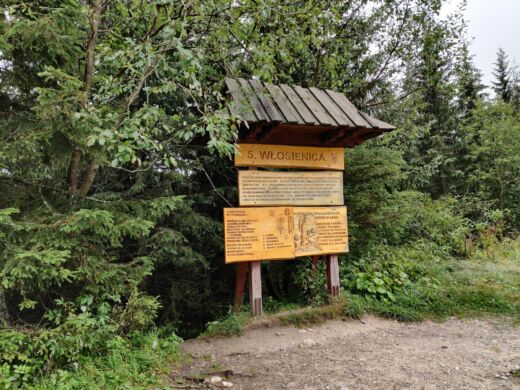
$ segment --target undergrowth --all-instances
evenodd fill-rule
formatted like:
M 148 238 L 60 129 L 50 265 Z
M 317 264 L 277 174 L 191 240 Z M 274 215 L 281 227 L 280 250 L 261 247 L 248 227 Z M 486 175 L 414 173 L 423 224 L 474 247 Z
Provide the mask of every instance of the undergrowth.
M 274 322 L 301 327 L 339 318 L 359 318 L 366 314 L 374 314 L 402 321 L 419 321 L 426 318 L 438 320 L 452 316 L 464 317 L 488 314 L 501 315 L 520 320 L 520 241 L 506 241 L 491 249 L 477 251 L 469 258 L 464 260 L 448 257 L 440 259 L 426 250 L 421 254 L 415 249 L 402 250 L 397 272 L 390 271 L 402 281 L 407 281 L 398 288 L 392 288 L 392 295 L 357 291 L 348 280 L 343 280 L 343 291 L 340 299 L 328 305 L 301 308 L 294 303 L 268 300 L 266 313 Z M 113 388 L 124 389 L 145 388 L 163 384 L 166 370 L 182 358 L 178 350 L 181 340 L 165 328 L 149 332 L 135 331 L 128 337 L 115 336 L 98 351 L 91 347 L 90 353 L 79 353 L 71 364 L 59 368 L 46 366 L 44 362 L 38 373 L 23 372 L 32 364 L 24 360 L 24 351 L 21 346 L 11 350 L 10 366 L 0 366 L 1 383 L 3 387 L 41 389 L 53 388 L 62 389 L 90 389 Z M 208 323 L 206 330 L 200 337 L 226 337 L 243 334 L 244 329 L 251 321 L 246 305 L 241 313 L 230 313 L 222 319 Z M 3 358 L 6 359 L 8 351 L 4 347 Z M 85 333 L 85 343 L 89 336 Z M 405 278 L 401 272 L 407 273 Z M 398 254 L 394 253 L 395 260 Z
M 177 363 L 181 358 L 179 350 L 181 339 L 164 329 L 146 332 L 136 332 L 127 338 L 117 336 L 112 339 L 108 350 L 88 355 L 80 355 L 71 365 L 52 370 L 48 375 L 43 371 L 32 377 L 23 377 L 24 364 L 19 364 L 17 369 L 9 375 L 5 365 L 0 371 L 0 380 L 1 388 L 56 389 L 140 389 L 163 384 L 165 373 L 171 370 L 171 365 Z
M 320 323 L 329 319 L 346 317 L 359 318 L 365 314 L 375 314 L 401 321 L 419 321 L 425 319 L 441 320 L 451 316 L 466 317 L 489 314 L 510 317 L 515 320 L 520 320 L 520 239 L 515 241 L 507 240 L 492 248 L 476 251 L 470 258 L 463 260 L 448 256 L 440 258 L 426 248 L 423 252 L 408 248 L 392 255 L 396 256 L 401 255 L 395 268 L 400 270 L 387 272 L 387 276 L 393 272 L 397 277 L 399 288 L 391 287 L 391 295 L 377 291 L 358 291 L 349 280 L 344 280 L 342 297 L 337 301 L 327 306 L 296 308 L 292 305 L 284 304 L 283 308 L 296 309 L 274 314 L 279 322 L 296 326 L 303 326 Z M 391 278 L 383 283 L 393 283 Z
M 235 313 L 231 312 L 225 317 L 219 320 L 213 321 L 208 323 L 205 332 L 201 334 L 200 338 L 219 337 L 226 337 L 243 334 L 243 329 L 244 325 L 247 320 L 248 316 L 246 312 L 239 313 Z

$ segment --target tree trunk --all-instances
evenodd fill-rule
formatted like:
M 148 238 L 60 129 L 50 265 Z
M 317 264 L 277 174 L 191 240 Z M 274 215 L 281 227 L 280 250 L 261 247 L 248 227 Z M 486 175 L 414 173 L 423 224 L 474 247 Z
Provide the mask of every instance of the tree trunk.
M 95 47 L 97 40 L 99 26 L 101 22 L 102 12 L 102 0 L 97 0 L 92 10 L 92 14 L 89 18 L 91 30 L 86 43 L 86 59 L 83 90 L 84 94 L 80 102 L 81 110 L 87 106 L 90 93 L 91 92 L 95 65 Z M 68 174 L 68 183 L 69 193 L 73 195 L 78 194 L 78 188 L 80 165 L 82 154 L 80 150 L 74 147 L 71 156 Z M 94 180 L 97 170 L 97 163 L 94 168 L 91 161 L 86 176 L 86 182 L 84 181 L 79 190 L 79 193 L 84 195 L 88 192 Z
M 6 297 L 5 292 L 1 287 L 0 290 L 0 329 L 4 327 L 4 326 L 8 326 L 10 322 L 10 317 L 7 305 Z
M 88 165 L 86 173 L 81 186 L 80 187 L 78 191 L 79 195 L 84 196 L 86 196 L 90 190 L 96 176 L 96 175 L 98 168 L 98 164 L 91 160 Z

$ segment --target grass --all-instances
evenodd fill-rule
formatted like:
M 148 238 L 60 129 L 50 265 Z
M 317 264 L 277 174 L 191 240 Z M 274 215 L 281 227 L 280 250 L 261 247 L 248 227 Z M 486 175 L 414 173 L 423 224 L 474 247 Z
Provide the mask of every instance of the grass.
M 344 316 L 344 304 L 341 300 L 328 306 L 315 307 L 305 308 L 300 310 L 296 310 L 278 314 L 277 319 L 283 324 L 288 324 L 300 327 L 313 324 L 318 324 L 330 319 L 332 319 Z
M 346 309 L 347 313 L 370 312 L 405 321 L 416 321 L 426 318 L 440 320 L 450 316 L 471 317 L 488 314 L 511 317 L 516 320 L 520 320 L 520 240 L 507 241 L 490 250 L 475 253 L 469 260 L 445 259 L 440 262 L 428 262 L 422 265 L 422 273 L 428 276 L 408 285 L 405 289 L 395 295 L 395 300 L 387 303 L 368 298 L 356 296 L 349 296 L 350 302 Z
M 430 259 L 416 265 L 423 276 L 411 283 L 400 292 L 395 294 L 395 300 L 386 302 L 366 296 L 343 293 L 341 299 L 328 306 L 300 308 L 286 303 L 277 305 L 271 302 L 270 307 L 277 308 L 282 311 L 269 310 L 272 314 L 269 318 L 274 322 L 302 327 L 308 325 L 320 323 L 330 319 L 341 318 L 358 318 L 365 314 L 375 314 L 401 321 L 419 321 L 425 319 L 441 320 L 451 316 L 468 317 L 487 315 L 506 316 L 520 322 L 520 239 L 513 241 L 506 241 L 496 247 L 474 253 L 470 259 L 464 260 L 450 258 L 437 261 Z M 216 329 L 204 335 L 209 336 L 213 333 L 224 336 L 233 329 L 232 335 L 242 333 L 235 329 L 236 322 L 230 319 L 222 321 Z M 246 313 L 242 313 L 240 322 L 242 327 L 250 323 Z
M 397 296 L 392 306 L 415 311 L 419 316 L 426 317 L 441 318 L 455 315 L 460 317 L 487 314 L 503 315 L 519 318 L 520 314 L 520 240 L 509 242 L 505 242 L 490 251 L 476 253 L 470 260 L 447 260 L 439 264 L 429 265 L 429 272 L 438 282 L 434 284 L 419 282 L 410 286 Z
M 249 315 L 245 311 L 240 313 L 231 313 L 223 319 L 215 321 L 208 323 L 207 327 L 204 333 L 199 336 L 200 338 L 223 337 L 228 337 L 236 335 L 242 335 L 244 326 L 248 319 Z
M 172 365 L 179 364 L 182 358 L 179 349 L 181 341 L 177 336 L 167 336 L 156 331 L 136 335 L 129 340 L 119 339 L 115 341 L 118 345 L 105 355 L 94 357 L 79 358 L 73 370 L 60 369 L 48 376 L 40 378 L 31 388 L 38 389 L 141 389 L 160 386 L 165 384 L 165 374 L 170 372 Z

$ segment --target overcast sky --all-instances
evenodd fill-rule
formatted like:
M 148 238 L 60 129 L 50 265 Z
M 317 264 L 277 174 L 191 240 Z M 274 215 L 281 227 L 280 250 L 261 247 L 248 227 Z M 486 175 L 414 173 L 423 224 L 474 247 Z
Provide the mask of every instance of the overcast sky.
M 469 37 L 473 39 L 470 47 L 471 53 L 475 55 L 474 60 L 477 67 L 483 72 L 483 83 L 489 86 L 492 79 L 493 64 L 496 59 L 497 48 L 502 47 L 509 56 L 510 62 L 520 66 L 520 0 L 468 0 L 467 8 L 464 15 L 468 25 L 468 29 Z M 443 9 L 443 16 L 459 8 L 460 0 L 448 0 Z

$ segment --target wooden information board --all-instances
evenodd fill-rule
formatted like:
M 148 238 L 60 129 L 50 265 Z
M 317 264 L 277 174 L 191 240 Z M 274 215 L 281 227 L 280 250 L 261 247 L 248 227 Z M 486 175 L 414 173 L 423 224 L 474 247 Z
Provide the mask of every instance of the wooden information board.
M 347 215 L 346 207 L 272 207 L 250 208 L 224 208 L 225 254 L 226 263 L 261 260 L 292 259 L 298 256 L 341 253 L 348 252 Z
M 344 148 L 338 148 L 309 147 L 276 145 L 249 144 L 238 144 L 235 156 L 235 166 L 281 167 L 294 168 L 322 169 L 335 170 L 344 170 Z
M 238 178 L 239 200 L 240 206 L 256 206 L 293 205 L 299 206 L 316 205 L 343 205 L 344 201 L 343 194 L 343 173 L 334 171 L 316 172 L 277 172 L 249 170 L 239 172 Z

